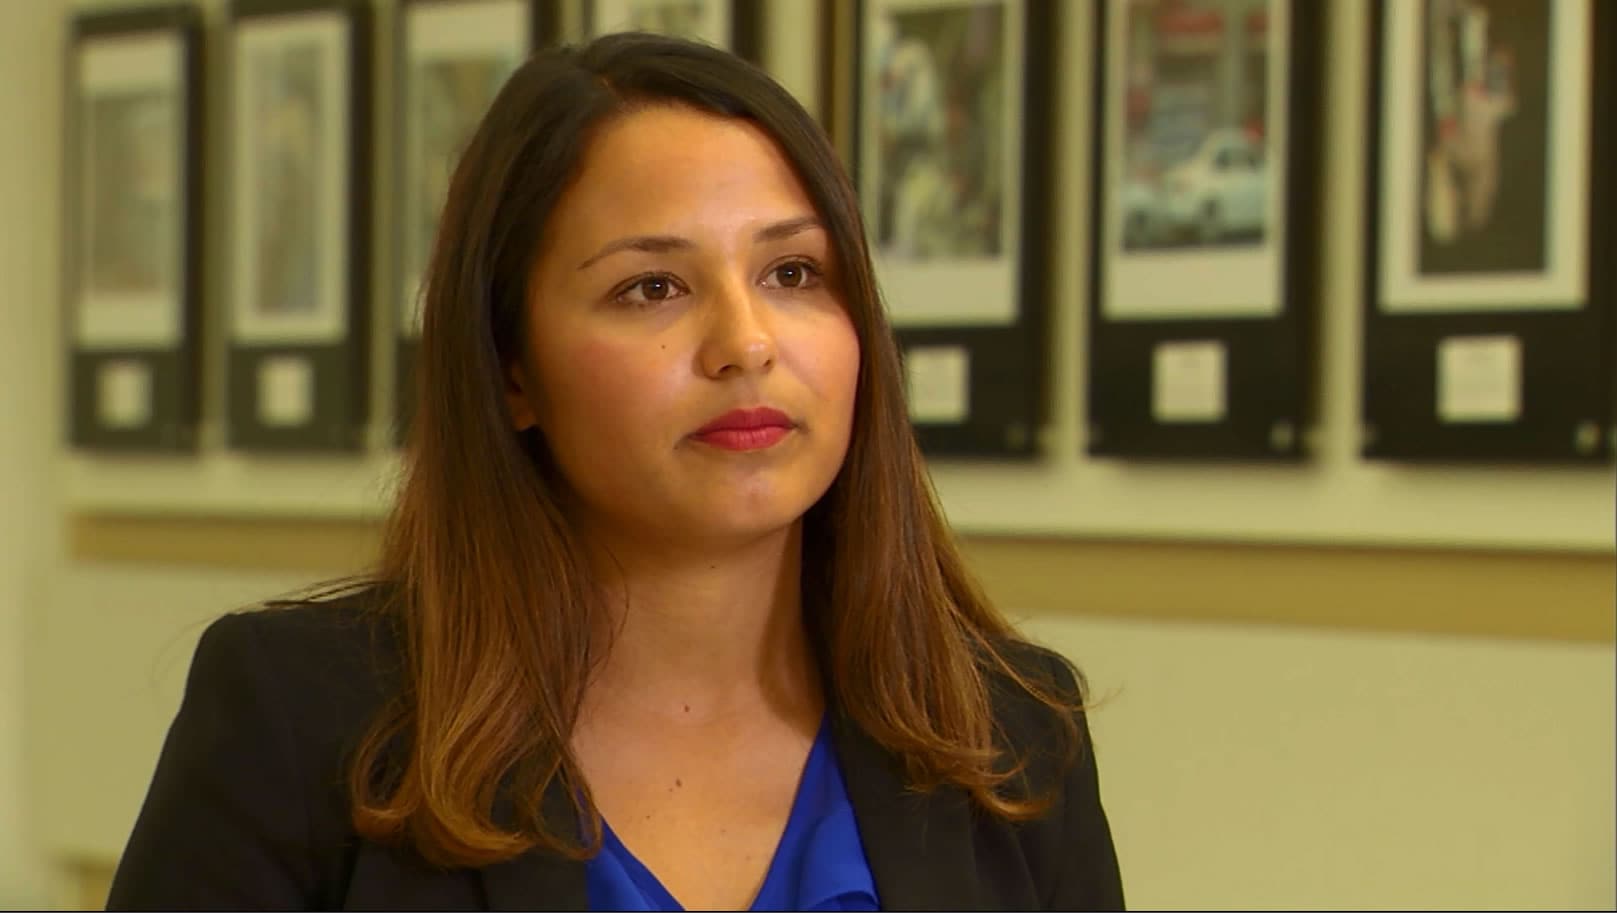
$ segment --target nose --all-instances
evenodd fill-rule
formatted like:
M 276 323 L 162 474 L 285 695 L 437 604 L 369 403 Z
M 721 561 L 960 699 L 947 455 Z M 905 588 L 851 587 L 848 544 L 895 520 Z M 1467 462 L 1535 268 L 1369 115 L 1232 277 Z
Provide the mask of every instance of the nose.
M 776 341 L 767 304 L 749 282 L 734 280 L 723 285 L 712 298 L 700 356 L 701 368 L 706 375 L 715 379 L 736 374 L 749 374 L 766 371 L 773 366 L 777 354 Z

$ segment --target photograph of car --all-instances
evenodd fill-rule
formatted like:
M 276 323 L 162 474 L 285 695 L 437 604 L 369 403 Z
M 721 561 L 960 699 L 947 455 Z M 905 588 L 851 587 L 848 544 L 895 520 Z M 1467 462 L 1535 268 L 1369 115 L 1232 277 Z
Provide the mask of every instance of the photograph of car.
M 1262 0 L 1133 0 L 1127 5 L 1124 75 L 1125 118 L 1121 152 L 1121 183 L 1116 190 L 1123 250 L 1140 251 L 1201 246 L 1258 245 L 1266 238 L 1271 177 L 1266 149 L 1268 77 L 1267 4 Z
M 1261 146 L 1245 133 L 1236 129 L 1221 129 L 1209 134 L 1189 158 L 1163 173 L 1156 197 L 1160 220 L 1169 234 L 1203 244 L 1261 241 L 1264 233 L 1267 175 Z

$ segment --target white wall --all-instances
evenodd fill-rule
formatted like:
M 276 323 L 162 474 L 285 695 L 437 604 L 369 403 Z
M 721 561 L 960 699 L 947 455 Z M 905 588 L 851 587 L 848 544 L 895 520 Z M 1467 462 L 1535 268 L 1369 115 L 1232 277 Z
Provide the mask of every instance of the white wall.
M 1117 696 L 1094 716 L 1106 791 L 1133 905 L 1195 908 L 1614 907 L 1617 822 L 1612 813 L 1614 648 L 1044 617 L 1030 627 L 1085 665 L 1099 691 Z M 43 902 L 53 865 L 70 858 L 115 859 L 133 819 L 201 624 L 220 611 L 301 582 L 297 578 L 69 561 L 59 537 L 66 492 L 56 488 L 57 332 L 51 312 L 56 293 L 60 41 L 67 0 L 0 0 L 0 314 L 0 725 L 0 906 Z M 1332 523 L 1370 530 L 1386 524 L 1335 491 L 1386 506 L 1402 495 L 1441 505 L 1514 504 L 1513 522 L 1538 544 L 1610 548 L 1611 478 L 1606 473 L 1376 472 L 1351 466 L 1356 231 L 1354 130 L 1365 112 L 1352 87 L 1361 76 L 1363 0 L 1332 6 L 1331 203 L 1348 207 L 1328 253 L 1327 448 L 1320 467 L 1293 474 L 1219 471 L 1216 486 L 1197 471 L 1123 470 L 1077 464 L 1073 443 L 1061 443 L 1052 468 L 1010 472 L 941 467 L 940 484 L 952 515 L 992 529 L 1055 507 L 1081 515 L 1096 504 L 1102 533 L 1130 515 L 1158 534 L 1182 523 L 1155 491 L 1195 496 L 1199 524 L 1225 514 L 1284 532 L 1300 498 Z M 780 20 L 772 39 L 795 86 L 811 85 L 813 26 Z M 1085 55 L 1067 54 L 1069 118 L 1062 143 L 1083 162 Z M 1084 177 L 1080 171 L 1059 186 L 1062 243 L 1081 251 Z M 1072 340 L 1083 258 L 1074 257 L 1057 278 Z M 1059 409 L 1074 410 L 1080 360 L 1074 348 L 1058 359 Z M 1475 534 L 1503 542 L 1511 531 L 1493 516 L 1465 513 Z M 1067 17 L 1069 48 L 1087 40 L 1087 21 Z M 16 769 L 26 733 L 27 774 Z M 18 663 L 27 686 L 18 699 Z

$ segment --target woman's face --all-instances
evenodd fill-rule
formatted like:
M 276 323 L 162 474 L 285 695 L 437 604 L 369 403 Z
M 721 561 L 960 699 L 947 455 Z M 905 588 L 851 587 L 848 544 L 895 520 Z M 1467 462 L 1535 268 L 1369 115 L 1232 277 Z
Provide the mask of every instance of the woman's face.
M 589 534 L 686 546 L 737 544 L 790 527 L 829 488 L 848 449 L 860 355 L 856 334 L 835 285 L 830 237 L 790 166 L 769 135 L 747 122 L 668 105 L 643 109 L 611 122 L 594 137 L 574 181 L 563 194 L 546 225 L 528 291 L 527 364 L 511 366 L 508 399 L 518 429 L 538 425 L 584 515 L 580 518 Z

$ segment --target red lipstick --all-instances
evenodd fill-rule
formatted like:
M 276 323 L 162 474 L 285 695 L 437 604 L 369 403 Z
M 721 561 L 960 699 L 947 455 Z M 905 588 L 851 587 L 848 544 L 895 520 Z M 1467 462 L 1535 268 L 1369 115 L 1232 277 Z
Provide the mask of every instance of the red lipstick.
M 742 451 L 764 449 L 777 443 L 795 428 L 795 423 L 784 413 L 771 407 L 733 410 L 717 417 L 700 428 L 692 435 L 696 440 L 725 450 Z

